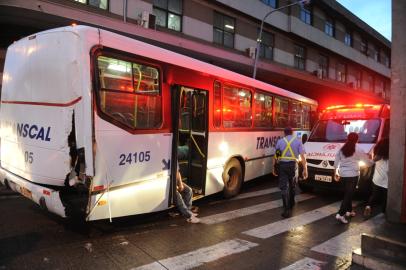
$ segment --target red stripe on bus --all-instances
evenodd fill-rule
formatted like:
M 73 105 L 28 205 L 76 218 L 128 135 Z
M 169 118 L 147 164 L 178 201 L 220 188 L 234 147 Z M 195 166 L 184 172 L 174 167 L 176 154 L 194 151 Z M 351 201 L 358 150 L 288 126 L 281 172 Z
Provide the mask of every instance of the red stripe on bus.
M 6 104 L 15 104 L 28 105 L 45 106 L 62 107 L 66 107 L 71 106 L 80 101 L 82 97 L 79 97 L 67 103 L 55 103 L 37 102 L 18 101 L 1 101 L 1 103 Z

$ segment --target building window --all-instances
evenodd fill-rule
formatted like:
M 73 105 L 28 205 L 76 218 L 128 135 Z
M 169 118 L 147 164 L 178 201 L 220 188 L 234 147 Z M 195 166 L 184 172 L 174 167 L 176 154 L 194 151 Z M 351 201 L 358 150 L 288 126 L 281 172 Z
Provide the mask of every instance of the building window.
M 332 37 L 336 36 L 335 35 L 335 28 L 333 19 L 329 18 L 327 18 L 325 22 L 324 30 L 326 34 Z
M 341 63 L 337 63 L 336 74 L 336 79 L 337 81 L 345 83 L 346 81 L 346 68 L 345 64 Z
M 390 60 L 389 56 L 385 53 L 383 53 L 382 56 L 382 62 L 385 66 L 389 68 L 390 66 Z
M 381 57 L 380 48 L 375 47 L 375 60 L 380 63 L 381 63 Z
M 260 1 L 267 5 L 275 9 L 276 7 L 277 9 L 277 0 L 262 0 Z
M 234 43 L 235 23 L 235 19 L 231 17 L 215 12 L 214 15 L 214 24 L 213 35 L 214 43 L 222 45 L 226 47 L 233 48 L 234 48 Z
M 301 46 L 297 45 L 295 45 L 294 48 L 295 53 L 294 56 L 294 64 L 295 68 L 302 70 L 305 70 L 305 48 Z
M 329 66 L 328 61 L 328 57 L 324 55 L 319 55 L 319 68 L 317 72 L 317 76 L 320 78 L 324 78 L 322 79 L 328 78 L 328 72 Z
M 303 5 L 301 5 L 300 8 L 300 20 L 301 20 L 307 24 L 311 25 L 312 21 L 312 16 L 310 8 Z
M 262 33 L 262 37 L 260 43 L 259 57 L 266 59 L 272 60 L 273 58 L 273 53 L 274 39 L 274 35 L 268 32 L 263 31 Z
M 367 90 L 371 90 L 372 92 L 373 88 L 373 76 L 369 73 L 367 73 L 365 77 L 364 86 L 363 88 Z
M 377 94 L 382 96 L 384 92 L 384 81 L 376 77 L 374 81 L 374 90 L 376 94 L 377 92 Z
M 353 46 L 352 33 L 350 31 L 346 31 L 345 34 L 344 39 L 344 43 L 348 46 L 352 47 Z
M 160 26 L 180 32 L 182 28 L 182 0 L 153 0 L 153 13 L 156 17 L 156 24 Z
M 366 39 L 362 38 L 361 41 L 360 49 L 361 53 L 365 54 L 366 55 L 367 55 L 368 49 L 368 44 Z
M 108 9 L 108 0 L 75 0 L 73 1 L 77 2 L 91 6 L 106 10 Z

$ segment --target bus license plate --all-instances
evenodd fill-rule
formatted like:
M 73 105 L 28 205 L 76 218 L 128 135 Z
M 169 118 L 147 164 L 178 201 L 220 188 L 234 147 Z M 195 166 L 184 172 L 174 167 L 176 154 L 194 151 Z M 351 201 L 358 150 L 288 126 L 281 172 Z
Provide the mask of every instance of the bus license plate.
M 332 176 L 324 175 L 315 175 L 315 180 L 325 182 L 332 182 Z

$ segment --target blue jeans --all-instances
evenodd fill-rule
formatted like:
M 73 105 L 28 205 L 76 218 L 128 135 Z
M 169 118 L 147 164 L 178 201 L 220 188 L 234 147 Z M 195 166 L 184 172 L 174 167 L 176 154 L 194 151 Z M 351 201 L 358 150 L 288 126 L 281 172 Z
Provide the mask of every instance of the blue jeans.
M 184 188 L 182 192 L 180 192 L 176 191 L 176 202 L 175 202 L 178 209 L 183 216 L 187 218 L 191 218 L 192 214 L 191 208 L 192 204 L 192 200 L 193 192 L 191 188 L 188 185 L 184 184 Z

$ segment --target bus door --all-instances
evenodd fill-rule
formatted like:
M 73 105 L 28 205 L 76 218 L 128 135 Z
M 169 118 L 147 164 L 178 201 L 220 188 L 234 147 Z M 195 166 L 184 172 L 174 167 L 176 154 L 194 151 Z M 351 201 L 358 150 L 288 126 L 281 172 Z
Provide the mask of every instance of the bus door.
M 195 195 L 204 195 L 207 160 L 208 132 L 208 92 L 204 90 L 190 88 L 182 86 L 176 86 L 173 90 L 173 129 L 174 133 L 173 137 L 172 160 L 178 160 L 180 172 L 182 176 L 182 180 L 190 186 L 193 190 Z M 173 162 L 172 175 L 176 175 L 176 162 Z M 176 179 L 173 179 L 172 183 L 176 183 Z M 171 190 L 174 192 L 174 188 Z

